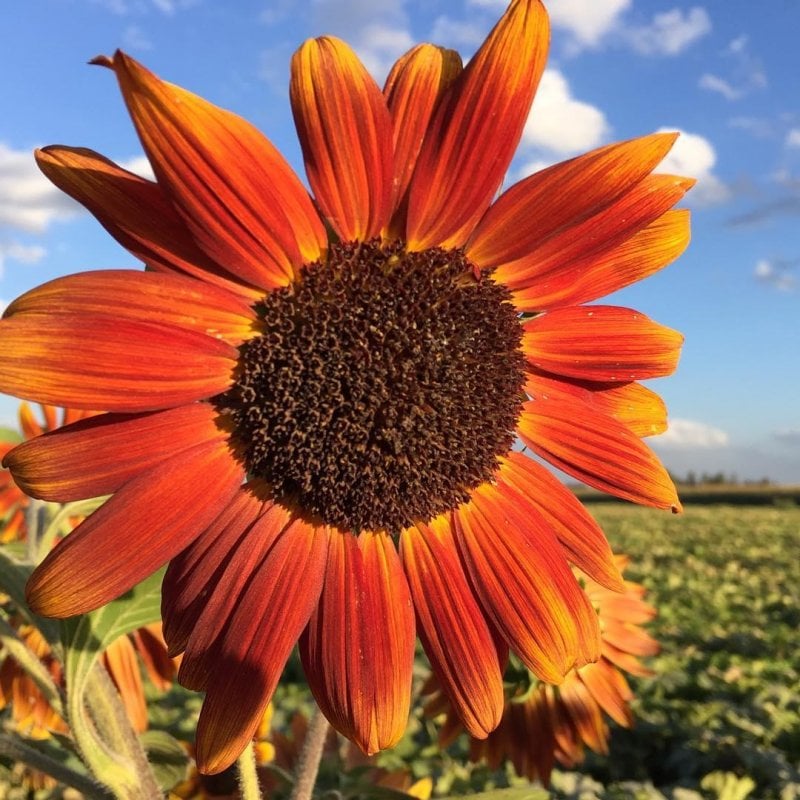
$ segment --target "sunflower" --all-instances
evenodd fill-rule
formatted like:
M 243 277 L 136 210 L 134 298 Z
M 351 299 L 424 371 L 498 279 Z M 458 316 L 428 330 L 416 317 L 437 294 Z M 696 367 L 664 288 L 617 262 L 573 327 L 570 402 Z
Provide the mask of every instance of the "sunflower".
M 98 271 L 56 279 L 11 302 L 0 325 L 0 390 L 27 397 L 109 412 L 23 444 L 4 459 L 22 487 L 36 497 L 59 500 L 114 494 L 32 574 L 28 600 L 40 614 L 63 617 L 101 606 L 169 561 L 163 587 L 164 632 L 171 654 L 184 653 L 178 680 L 206 693 L 197 731 L 197 760 L 203 772 L 224 770 L 251 739 L 296 641 L 314 698 L 333 725 L 371 754 L 396 742 L 407 724 L 416 629 L 445 690 L 472 735 L 484 736 L 497 725 L 504 710 L 501 667 L 507 646 L 538 676 L 552 682 L 600 655 L 599 622 L 568 561 L 611 590 L 623 586 L 604 535 L 571 494 L 543 467 L 512 449 L 517 436 L 533 451 L 586 483 L 633 501 L 675 510 L 679 503 L 669 475 L 639 437 L 665 429 L 664 405 L 639 382 L 674 370 L 683 337 L 635 311 L 608 305 L 580 305 L 655 272 L 678 255 L 688 242 L 688 213 L 671 209 L 693 182 L 652 173 L 675 139 L 665 133 L 611 145 L 534 174 L 495 197 L 517 146 L 545 62 L 550 28 L 540 0 L 514 0 L 465 69 L 455 52 L 422 44 L 397 60 L 382 92 L 346 43 L 328 36 L 305 42 L 292 59 L 290 97 L 313 199 L 271 142 L 240 118 L 160 79 L 124 53 L 94 60 L 114 72 L 157 181 L 139 178 L 90 150 L 57 146 L 37 152 L 38 164 L 53 182 L 88 208 L 114 237 L 147 265 L 149 271 Z
M 470 737 L 469 745 L 470 759 L 475 762 L 485 760 L 491 769 L 498 769 L 508 760 L 518 775 L 548 785 L 555 762 L 572 769 L 583 761 L 585 746 L 602 755 L 608 755 L 609 729 L 606 716 L 622 727 L 631 728 L 634 722 L 631 703 L 634 697 L 624 673 L 641 677 L 652 675 L 652 671 L 642 664 L 639 658 L 658 654 L 659 644 L 639 626 L 655 618 L 656 610 L 642 599 L 646 591 L 640 584 L 625 580 L 623 592 L 612 592 L 583 575 L 581 581 L 599 616 L 602 640 L 600 660 L 569 671 L 559 686 L 534 681 L 521 696 L 511 698 L 506 704 L 500 724 L 485 738 Z M 458 737 L 463 728 L 448 699 L 439 689 L 434 678 L 426 684 L 425 693 L 431 695 L 425 707 L 429 716 L 444 715 L 439 737 L 440 746 L 446 747 Z M 621 572 L 627 567 L 629 560 L 626 556 L 616 556 L 615 560 Z

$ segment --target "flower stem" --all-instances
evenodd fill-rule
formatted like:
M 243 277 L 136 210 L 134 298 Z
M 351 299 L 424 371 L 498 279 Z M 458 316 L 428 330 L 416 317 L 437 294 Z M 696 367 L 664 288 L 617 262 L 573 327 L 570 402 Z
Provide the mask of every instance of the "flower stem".
M 245 749 L 239 757 L 237 761 L 237 767 L 241 800 L 261 800 L 257 770 L 254 744 L 251 740 Z
M 330 726 L 322 711 L 317 707 L 310 721 L 295 774 L 295 783 L 290 800 L 310 800 L 312 795 L 328 731 Z

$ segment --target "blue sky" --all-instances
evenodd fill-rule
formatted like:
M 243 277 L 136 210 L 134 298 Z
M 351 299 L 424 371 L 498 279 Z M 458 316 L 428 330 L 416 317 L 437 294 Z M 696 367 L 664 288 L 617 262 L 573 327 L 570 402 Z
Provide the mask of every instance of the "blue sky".
M 667 399 L 673 428 L 652 442 L 670 468 L 734 472 L 743 478 L 800 483 L 800 100 L 799 1 L 708 0 L 552 0 L 548 4 L 554 26 L 550 61 L 508 180 L 605 143 L 665 128 L 685 131 L 664 169 L 700 178 L 687 204 L 693 209 L 693 241 L 687 254 L 662 273 L 611 298 L 686 333 L 686 344 L 677 375 L 652 384 Z M 419 41 L 435 41 L 470 55 L 506 5 L 502 0 L 32 0 L 4 18 L 0 67 L 0 307 L 25 290 L 55 276 L 90 269 L 136 265 L 96 222 L 39 176 L 30 154 L 35 146 L 55 143 L 90 147 L 146 175 L 146 162 L 109 71 L 85 65 L 89 58 L 122 47 L 163 77 L 249 118 L 264 131 L 302 172 L 287 96 L 288 60 L 295 47 L 308 36 L 331 32 L 351 42 L 380 82 L 395 57 Z M 16 400 L 0 396 L 0 424 L 13 424 Z

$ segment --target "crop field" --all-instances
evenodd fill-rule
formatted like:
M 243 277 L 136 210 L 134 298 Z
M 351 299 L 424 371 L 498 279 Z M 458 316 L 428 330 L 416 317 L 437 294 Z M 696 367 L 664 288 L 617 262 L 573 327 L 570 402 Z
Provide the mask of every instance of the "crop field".
M 591 511 L 603 525 L 615 549 L 632 557 L 626 575 L 648 586 L 648 598 L 660 612 L 648 629 L 661 643 L 662 653 L 650 661 L 655 678 L 633 680 L 638 721 L 634 730 L 614 730 L 610 759 L 589 758 L 582 770 L 606 788 L 586 782 L 583 797 L 703 798 L 786 800 L 800 796 L 800 508 L 791 505 L 775 506 L 688 505 L 682 515 L 672 516 L 621 504 L 590 504 Z M 565 787 L 575 783 L 574 775 L 554 782 Z M 660 791 L 647 790 L 650 782 Z

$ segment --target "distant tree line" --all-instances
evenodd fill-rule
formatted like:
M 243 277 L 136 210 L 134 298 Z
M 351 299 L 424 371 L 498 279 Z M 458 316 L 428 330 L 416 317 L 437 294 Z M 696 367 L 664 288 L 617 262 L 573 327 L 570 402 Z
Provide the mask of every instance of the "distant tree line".
M 725 473 L 724 471 L 710 472 L 704 472 L 697 473 L 693 470 L 689 470 L 685 475 L 681 476 L 674 473 L 669 473 L 676 485 L 683 486 L 732 485 L 767 486 L 772 485 L 772 481 L 766 477 L 762 477 L 761 479 L 740 481 L 736 473 Z

